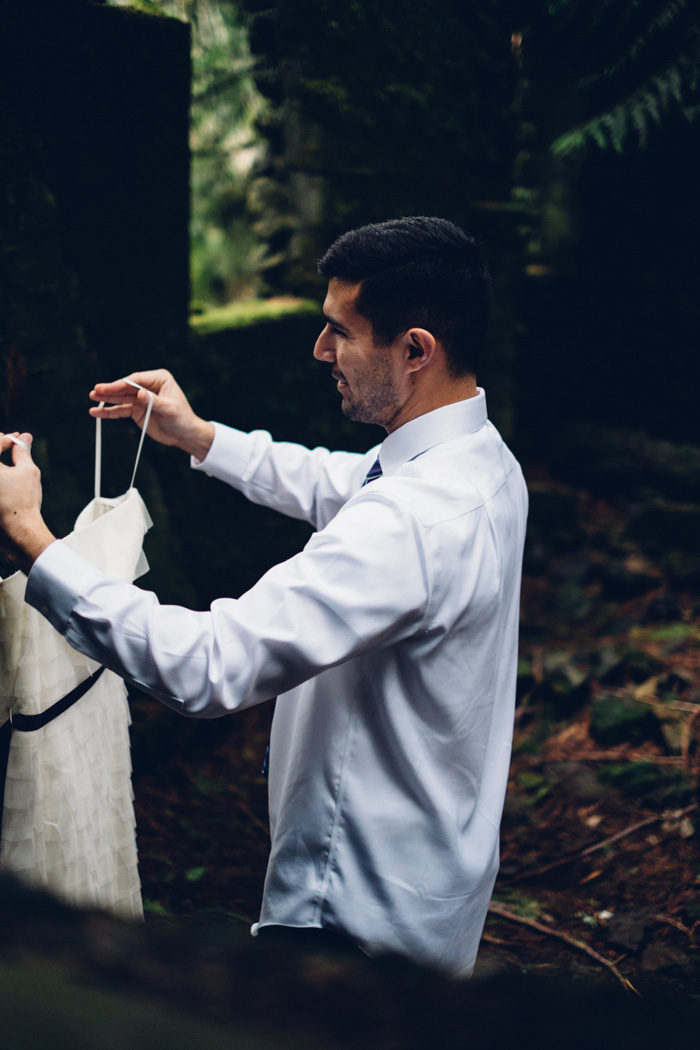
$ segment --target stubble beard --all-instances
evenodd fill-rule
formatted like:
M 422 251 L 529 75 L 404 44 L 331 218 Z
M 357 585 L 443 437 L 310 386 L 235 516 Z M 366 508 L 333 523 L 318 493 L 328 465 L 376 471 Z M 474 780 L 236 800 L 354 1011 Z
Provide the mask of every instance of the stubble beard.
M 342 397 L 341 409 L 346 418 L 352 421 L 372 424 L 383 425 L 393 417 L 398 400 L 398 392 L 392 377 L 388 372 L 378 369 L 374 374 L 363 379 L 363 385 L 369 389 L 353 394 L 349 389 Z

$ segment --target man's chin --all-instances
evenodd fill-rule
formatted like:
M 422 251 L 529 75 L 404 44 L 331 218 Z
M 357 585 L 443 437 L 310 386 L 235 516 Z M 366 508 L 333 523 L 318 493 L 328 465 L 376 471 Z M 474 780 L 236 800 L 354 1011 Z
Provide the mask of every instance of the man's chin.
M 341 410 L 345 417 L 351 421 L 356 422 L 364 422 L 362 411 L 358 411 L 358 407 L 351 397 L 344 395 L 341 402 Z

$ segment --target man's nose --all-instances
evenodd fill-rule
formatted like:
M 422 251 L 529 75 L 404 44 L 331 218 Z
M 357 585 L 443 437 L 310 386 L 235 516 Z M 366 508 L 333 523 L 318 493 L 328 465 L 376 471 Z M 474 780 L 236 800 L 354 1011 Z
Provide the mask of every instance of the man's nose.
M 330 328 L 327 324 L 320 334 L 314 346 L 313 355 L 317 360 L 324 361 L 335 361 L 335 353 L 330 336 Z

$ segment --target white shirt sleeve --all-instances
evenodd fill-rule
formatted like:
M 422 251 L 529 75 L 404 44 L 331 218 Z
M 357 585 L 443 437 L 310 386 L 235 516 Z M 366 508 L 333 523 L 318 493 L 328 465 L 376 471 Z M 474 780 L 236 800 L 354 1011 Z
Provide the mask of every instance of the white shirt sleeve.
M 206 613 L 160 604 L 155 595 L 132 585 L 113 581 L 60 541 L 51 545 L 35 563 L 28 580 L 26 601 L 46 616 L 70 644 L 183 714 L 211 718 L 258 703 L 287 691 L 318 673 L 371 649 L 392 644 L 419 631 L 428 611 L 430 592 L 429 568 L 423 553 L 421 525 L 401 500 L 391 500 L 368 489 L 344 508 L 324 531 L 313 535 L 303 552 L 273 568 L 240 599 L 219 598 Z
M 293 443 L 274 442 L 267 431 L 256 431 L 246 433 L 215 422 L 215 437 L 206 458 L 201 461 L 191 458 L 192 467 L 226 482 L 241 491 L 250 501 L 273 508 L 291 517 L 308 521 L 316 528 L 323 528 L 361 486 L 368 469 L 376 455 L 376 448 L 365 454 L 330 451 L 324 448 L 309 449 Z

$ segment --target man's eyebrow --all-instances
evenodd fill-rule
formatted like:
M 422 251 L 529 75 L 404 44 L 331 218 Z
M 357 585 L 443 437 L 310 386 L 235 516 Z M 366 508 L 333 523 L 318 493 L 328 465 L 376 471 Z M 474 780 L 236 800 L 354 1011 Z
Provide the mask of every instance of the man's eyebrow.
M 340 322 L 324 311 L 323 316 L 326 322 L 333 327 L 341 330 L 344 332 L 348 332 L 347 327 Z

